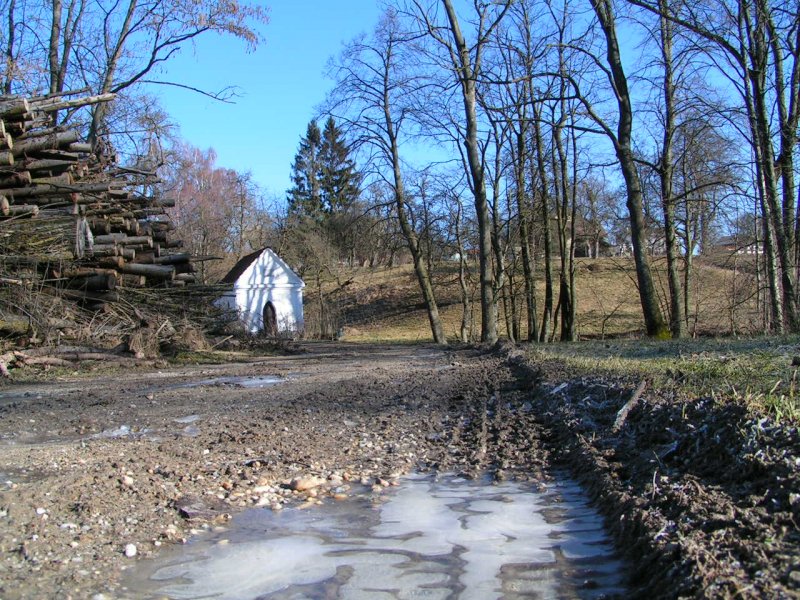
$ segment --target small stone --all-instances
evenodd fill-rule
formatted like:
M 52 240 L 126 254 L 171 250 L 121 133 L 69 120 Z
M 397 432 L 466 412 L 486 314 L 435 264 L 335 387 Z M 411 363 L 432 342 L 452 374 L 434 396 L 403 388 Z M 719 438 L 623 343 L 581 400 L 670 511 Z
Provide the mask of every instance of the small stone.
M 38 507 L 36 510 L 36 514 L 42 516 L 40 515 L 44 515 L 47 513 L 46 509 L 42 507 Z
M 298 477 L 293 479 L 290 484 L 291 489 L 295 491 L 307 491 L 320 486 L 324 483 L 324 479 L 314 476 L 307 476 L 305 477 Z
M 134 483 L 134 478 L 128 475 L 124 475 L 122 479 L 122 484 L 127 487 L 132 487 Z
M 135 557 L 137 554 L 137 548 L 135 544 L 131 543 L 125 545 L 124 549 L 124 553 L 126 557 L 131 558 Z

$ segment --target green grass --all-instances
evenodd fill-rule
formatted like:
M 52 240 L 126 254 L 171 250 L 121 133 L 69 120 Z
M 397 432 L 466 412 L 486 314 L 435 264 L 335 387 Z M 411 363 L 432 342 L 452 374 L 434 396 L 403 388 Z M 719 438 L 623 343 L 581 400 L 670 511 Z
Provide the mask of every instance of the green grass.
M 530 353 L 533 359 L 544 362 L 556 369 L 560 368 L 574 376 L 602 375 L 636 380 L 647 379 L 655 388 L 670 388 L 687 397 L 712 396 L 722 400 L 741 402 L 767 413 L 777 420 L 797 422 L 800 418 L 800 409 L 796 387 L 798 366 L 792 362 L 800 362 L 800 336 L 776 338 L 723 338 L 680 341 L 622 340 L 563 343 L 531 347 Z

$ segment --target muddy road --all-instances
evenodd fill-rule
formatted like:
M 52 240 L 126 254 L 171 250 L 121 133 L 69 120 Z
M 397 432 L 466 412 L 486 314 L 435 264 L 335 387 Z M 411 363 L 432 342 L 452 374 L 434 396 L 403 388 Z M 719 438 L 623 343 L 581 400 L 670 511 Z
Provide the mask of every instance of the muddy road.
M 254 506 L 282 507 L 335 501 L 366 485 L 379 494 L 402 474 L 420 469 L 476 475 L 488 471 L 498 479 L 542 480 L 554 465 L 571 470 L 592 492 L 622 550 L 633 556 L 631 594 L 654 597 L 797 597 L 800 584 L 797 529 L 799 468 L 797 431 L 750 422 L 748 414 L 724 414 L 708 403 L 688 406 L 697 419 L 690 424 L 680 406 L 648 392 L 631 410 L 621 428 L 614 428 L 615 416 L 634 390 L 625 382 L 575 380 L 531 364 L 512 348 L 444 350 L 428 346 L 306 344 L 299 353 L 222 365 L 169 368 L 35 385 L 0 386 L 0 598 L 126 598 L 120 575 L 135 562 L 208 527 L 223 526 L 233 513 Z M 747 447 L 751 427 L 759 427 L 761 447 Z M 737 482 L 740 458 L 754 469 Z M 708 439 L 718 449 L 712 457 L 706 450 Z

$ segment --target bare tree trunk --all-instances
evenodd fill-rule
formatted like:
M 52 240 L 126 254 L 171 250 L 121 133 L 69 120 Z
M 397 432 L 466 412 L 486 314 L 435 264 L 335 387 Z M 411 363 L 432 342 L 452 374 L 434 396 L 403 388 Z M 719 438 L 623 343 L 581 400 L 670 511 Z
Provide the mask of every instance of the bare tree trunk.
M 569 284 L 569 273 L 571 252 L 573 245 L 572 233 L 574 228 L 569 217 L 569 190 L 568 161 L 563 143 L 563 131 L 561 122 L 566 116 L 562 114 L 558 123 L 553 126 L 552 166 L 556 184 L 554 188 L 555 192 L 556 216 L 560 259 L 559 282 L 559 303 L 561 318 L 561 327 L 560 336 L 562 341 L 573 341 L 574 329 L 574 316 L 572 312 L 572 290 Z
M 539 333 L 539 342 L 545 342 L 549 341 L 553 318 L 553 303 L 554 297 L 553 288 L 552 244 L 551 239 L 549 205 L 550 201 L 549 184 L 544 156 L 544 146 L 541 131 L 541 108 L 534 104 L 534 144 L 538 179 L 540 183 L 541 214 L 543 233 L 545 285 L 545 292 L 542 323 Z
M 515 184 L 516 188 L 515 192 L 516 204 L 519 217 L 520 237 L 524 283 L 525 300 L 527 313 L 527 341 L 538 341 L 537 308 L 535 270 L 535 261 L 531 246 L 530 207 L 526 203 L 525 171 L 527 156 L 525 146 L 527 135 L 527 122 L 522 122 L 517 136 L 516 143 L 517 149 L 514 168 Z
M 138 0 L 129 0 L 125 16 L 117 39 L 112 49 L 107 55 L 104 67 L 105 69 L 101 86 L 97 93 L 101 94 L 111 92 L 116 76 L 119 63 L 122 58 L 124 49 L 130 33 L 133 19 L 137 6 Z M 101 103 L 94 106 L 88 137 L 89 143 L 95 147 L 104 125 L 108 107 L 106 103 Z
M 763 109 L 763 101 L 757 101 L 756 96 L 764 91 L 758 75 L 754 73 L 744 80 L 745 101 L 750 128 L 753 138 L 752 149 L 756 175 L 756 181 L 762 219 L 763 246 L 766 278 L 770 295 L 770 316 L 768 326 L 769 330 L 776 333 L 785 333 L 785 318 L 783 298 L 778 263 L 778 256 L 775 248 L 776 234 L 774 212 L 775 203 L 774 164 L 764 156 L 765 150 L 770 157 L 772 153 L 771 141 L 762 139 L 764 124 L 759 124 L 759 103 Z M 746 11 L 740 11 L 740 27 L 745 27 L 749 16 Z M 741 57 L 745 55 L 744 41 L 742 42 Z M 772 200 L 769 199 L 772 191 Z M 741 38 L 747 37 L 742 34 Z
M 425 304 L 432 333 L 436 344 L 447 345 L 447 340 L 444 333 L 427 262 L 416 233 L 410 224 L 406 210 L 404 186 L 397 149 L 396 140 L 393 141 L 394 170 L 394 193 L 396 210 L 399 224 L 402 232 L 407 242 L 409 250 L 412 256 L 415 272 Z
M 461 297 L 462 311 L 462 315 L 460 331 L 460 337 L 462 342 L 467 343 L 471 340 L 472 321 L 470 296 L 467 278 L 468 268 L 466 253 L 461 232 L 461 227 L 463 207 L 459 199 L 457 202 L 457 209 L 456 228 L 455 232 L 459 256 L 459 284 Z
M 634 157 L 632 145 L 633 110 L 626 76 L 622 63 L 616 31 L 615 18 L 613 13 L 612 0 L 591 0 L 594 11 L 598 18 L 606 40 L 606 59 L 615 88 L 618 108 L 618 118 L 617 133 L 612 139 L 625 182 L 627 195 L 627 206 L 630 220 L 633 251 L 640 297 L 646 331 L 649 336 L 662 337 L 668 332 L 659 304 L 647 252 L 647 232 L 643 209 L 643 196 L 641 184 Z
M 62 91 L 58 89 L 59 71 L 59 67 L 60 63 L 58 50 L 61 37 L 61 25 L 63 5 L 62 0 L 52 0 L 52 17 L 50 33 L 48 59 L 49 59 L 50 81 L 50 93 L 54 93 Z
M 5 58 L 5 78 L 3 84 L 3 93 L 7 95 L 11 94 L 13 90 L 13 82 L 15 81 L 16 65 L 15 50 L 16 28 L 16 0 L 10 0 L 8 5 L 7 14 L 7 24 Z
M 485 174 L 483 156 L 478 143 L 478 130 L 476 82 L 479 73 L 482 48 L 486 41 L 488 32 L 481 31 L 474 61 L 469 47 L 462 33 L 458 18 L 451 0 L 442 0 L 447 16 L 454 45 L 453 64 L 460 86 L 464 111 L 466 129 L 464 141 L 469 169 L 470 183 L 474 197 L 479 239 L 479 261 L 481 288 L 481 342 L 494 343 L 497 339 L 497 307 L 495 295 L 495 281 L 492 266 L 492 227 L 485 185 Z M 508 9 L 508 2 L 501 15 Z
M 659 0 L 662 13 L 659 17 L 662 55 L 664 73 L 663 80 L 663 95 L 665 103 L 665 118 L 661 157 L 658 166 L 664 223 L 670 303 L 670 330 L 673 338 L 679 339 L 686 337 L 686 321 L 684 317 L 683 296 L 678 266 L 679 254 L 676 230 L 675 200 L 673 192 L 673 176 L 674 172 L 673 153 L 673 137 L 675 133 L 675 89 L 674 80 L 672 23 L 667 16 L 669 8 L 666 0 Z M 686 270 L 686 284 L 688 287 L 689 268 Z
M 512 335 L 509 325 L 509 308 L 506 288 L 507 270 L 506 252 L 508 239 L 504 244 L 502 217 L 500 210 L 500 205 L 502 170 L 502 143 L 503 135 L 497 123 L 493 121 L 492 124 L 494 132 L 495 151 L 494 156 L 494 169 L 491 184 L 492 193 L 491 214 L 491 234 L 494 270 L 494 285 L 493 294 L 494 298 L 501 296 L 503 304 L 504 317 L 507 334 L 511 339 Z
M 795 292 L 794 273 L 795 267 L 792 261 L 793 251 L 786 236 L 778 199 L 777 179 L 775 171 L 775 164 L 770 136 L 768 111 L 765 100 L 766 91 L 758 74 L 752 74 L 753 88 L 753 104 L 755 111 L 756 136 L 760 150 L 760 168 L 764 199 L 763 214 L 770 222 L 770 236 L 775 246 L 772 251 L 776 253 L 780 266 L 779 274 L 782 294 L 782 312 L 789 330 L 793 332 L 800 330 L 798 319 Z
M 780 172 L 782 192 L 782 221 L 786 264 L 782 267 L 789 270 L 789 283 L 791 288 L 786 292 L 787 278 L 784 274 L 784 293 L 791 296 L 791 303 L 788 311 L 789 325 L 794 333 L 800 329 L 800 309 L 797 305 L 797 275 L 800 265 L 798 261 L 797 230 L 800 223 L 797 219 L 794 176 L 796 167 L 794 156 L 795 148 L 798 143 L 798 126 L 800 122 L 800 15 L 795 11 L 792 23 L 792 39 L 786 40 L 792 63 L 787 87 L 785 73 L 786 57 L 769 3 L 764 0 L 758 0 L 758 10 L 767 29 L 769 46 L 771 50 L 776 102 L 778 110 L 779 133 L 780 145 L 776 164 Z

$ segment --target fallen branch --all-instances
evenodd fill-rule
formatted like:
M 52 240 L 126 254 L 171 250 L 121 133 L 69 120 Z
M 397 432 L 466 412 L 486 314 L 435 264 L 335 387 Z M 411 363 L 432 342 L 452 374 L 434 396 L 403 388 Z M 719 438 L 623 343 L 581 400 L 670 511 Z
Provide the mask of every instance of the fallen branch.
M 638 402 L 645 390 L 646 386 L 646 380 L 642 380 L 634 392 L 630 399 L 619 411 L 616 416 L 612 431 L 616 433 L 621 429 L 625 422 L 629 413 Z
M 41 357 L 27 357 L 22 360 L 17 361 L 27 366 L 34 366 L 38 365 L 43 366 L 61 366 L 70 367 L 72 366 L 72 362 L 60 358 L 47 356 Z

